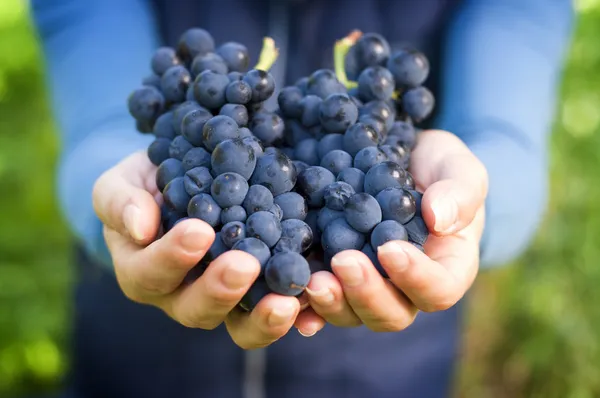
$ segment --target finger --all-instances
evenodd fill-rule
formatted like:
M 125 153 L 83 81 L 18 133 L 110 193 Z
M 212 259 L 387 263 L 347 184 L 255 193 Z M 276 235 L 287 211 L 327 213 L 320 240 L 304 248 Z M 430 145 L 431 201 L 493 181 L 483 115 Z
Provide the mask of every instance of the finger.
M 473 162 L 474 156 L 457 156 L 449 158 L 443 162 L 445 171 L 439 174 L 441 179 L 431 185 L 424 193 L 421 210 L 425 221 L 432 231 L 439 235 L 448 235 L 460 230 L 471 223 L 477 211 L 484 203 L 487 192 L 485 174 L 482 169 L 476 166 L 477 162 Z
M 326 320 L 317 314 L 314 309 L 309 308 L 299 313 L 294 324 L 300 334 L 305 337 L 312 337 L 325 326 Z
M 226 317 L 237 305 L 257 278 L 260 271 L 260 265 L 256 258 L 244 252 L 231 250 L 221 255 L 210 264 L 200 278 L 190 285 L 184 287 L 165 303 L 162 305 L 172 317 L 185 326 L 193 328 L 213 329 L 220 325 Z M 292 298 L 297 302 L 297 298 Z
M 379 247 L 378 258 L 393 284 L 403 292 L 421 310 L 427 312 L 446 310 L 458 302 L 472 284 L 478 271 L 478 254 L 477 245 L 471 240 L 457 235 L 432 240 L 431 258 L 426 255 L 406 241 L 391 241 Z
M 155 241 L 145 248 L 141 248 L 114 230 L 107 229 L 105 235 L 107 244 L 112 255 L 114 265 L 117 278 L 125 294 L 134 301 L 146 301 L 154 296 L 159 296 L 171 293 L 180 285 L 190 270 L 199 262 L 210 247 L 215 237 L 214 230 L 206 223 L 198 219 L 188 219 L 179 223 L 160 239 Z
M 225 322 L 228 331 L 234 342 L 243 349 L 254 349 L 264 347 L 274 342 L 286 334 L 292 327 L 300 310 L 300 305 L 298 299 L 294 297 L 283 296 L 271 293 L 262 299 L 250 314 L 237 310 L 230 313 Z
M 327 271 L 320 271 L 313 274 L 306 289 L 310 304 L 314 311 L 333 325 L 341 327 L 349 327 L 361 325 L 362 323 L 359 317 L 355 314 L 350 305 L 344 296 L 344 292 L 342 286 L 334 274 Z
M 160 222 L 160 209 L 154 197 L 155 188 L 149 180 L 153 179 L 148 177 L 153 175 L 153 166 L 146 157 L 135 154 L 130 157 L 117 166 L 104 173 L 95 183 L 92 196 L 94 209 L 101 221 L 109 228 L 132 238 L 134 242 L 144 245 L 153 240 L 157 233 Z
M 331 261 L 333 271 L 340 281 L 343 287 L 345 297 L 356 314 L 369 329 L 379 332 L 390 331 L 400 331 L 412 324 L 417 312 L 416 308 L 391 284 L 384 281 L 366 255 L 357 251 L 349 250 L 337 254 Z

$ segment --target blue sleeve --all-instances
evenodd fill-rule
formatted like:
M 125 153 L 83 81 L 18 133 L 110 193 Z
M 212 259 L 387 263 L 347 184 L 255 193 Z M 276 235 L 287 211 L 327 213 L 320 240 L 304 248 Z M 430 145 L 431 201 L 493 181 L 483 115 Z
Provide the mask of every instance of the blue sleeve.
M 141 78 L 150 72 L 149 60 L 157 43 L 155 28 L 150 8 L 144 0 L 31 0 L 31 12 L 44 54 L 47 76 L 54 114 L 62 141 L 62 151 L 59 164 L 58 187 L 62 210 L 75 233 L 89 252 L 108 266 L 112 263 L 103 239 L 101 223 L 93 211 L 91 196 L 94 181 L 105 171 L 130 154 L 148 146 L 150 138 L 136 132 L 133 119 L 128 113 L 126 103 L 129 93 L 141 84 Z
M 528 246 L 543 216 L 547 199 L 548 160 L 547 145 L 551 130 L 564 57 L 570 43 L 574 14 L 572 2 L 568 0 L 467 0 L 451 25 L 446 44 L 442 91 L 440 97 L 440 116 L 437 127 L 453 132 L 463 140 L 486 166 L 491 181 L 486 208 L 486 224 L 481 244 L 481 267 L 497 266 L 512 260 Z

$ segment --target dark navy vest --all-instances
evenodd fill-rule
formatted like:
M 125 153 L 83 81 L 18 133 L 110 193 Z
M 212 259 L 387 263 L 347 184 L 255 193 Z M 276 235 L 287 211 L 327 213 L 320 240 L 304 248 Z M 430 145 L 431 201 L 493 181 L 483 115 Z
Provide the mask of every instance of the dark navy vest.
M 79 253 L 79 282 L 76 287 L 73 359 L 70 396 L 84 398 L 264 398 L 394 398 L 403 397 L 434 398 L 448 396 L 452 383 L 454 366 L 459 346 L 461 303 L 448 311 L 432 314 L 420 314 L 412 326 L 400 333 L 375 334 L 364 328 L 343 329 L 329 326 L 311 338 L 303 338 L 295 329 L 267 349 L 247 353 L 233 345 L 223 326 L 211 331 L 186 329 L 168 318 L 159 310 L 128 301 L 120 291 L 114 277 Z M 459 1 L 439 0 L 219 0 L 212 1 L 153 0 L 158 23 L 166 44 L 174 45 L 182 31 L 193 26 L 204 27 L 213 34 L 217 43 L 232 40 L 246 44 L 255 63 L 264 36 L 273 36 L 282 50 L 280 73 L 288 84 L 318 68 L 331 67 L 333 42 L 355 29 L 383 33 L 393 47 L 409 42 L 427 53 L 433 69 L 427 84 L 436 93 L 438 71 L 442 62 L 439 51 L 446 25 Z

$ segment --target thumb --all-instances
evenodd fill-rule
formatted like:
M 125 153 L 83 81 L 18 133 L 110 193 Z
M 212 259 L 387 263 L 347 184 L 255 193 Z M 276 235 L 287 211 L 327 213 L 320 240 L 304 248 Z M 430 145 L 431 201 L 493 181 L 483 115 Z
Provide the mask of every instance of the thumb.
M 463 153 L 454 153 L 441 161 L 438 165 L 436 181 L 425 190 L 422 202 L 422 213 L 425 221 L 434 234 L 442 236 L 455 233 L 463 229 L 471 223 L 480 207 L 484 205 L 488 187 L 487 172 L 482 164 L 468 149 Z
M 122 235 L 130 237 L 135 243 L 143 245 L 149 244 L 157 235 L 160 223 L 160 209 L 153 196 L 144 186 L 144 182 L 152 172 L 152 164 L 145 165 L 143 157 L 139 160 L 136 153 L 105 173 L 95 183 L 93 191 L 93 204 L 95 212 L 104 225 L 118 232 Z

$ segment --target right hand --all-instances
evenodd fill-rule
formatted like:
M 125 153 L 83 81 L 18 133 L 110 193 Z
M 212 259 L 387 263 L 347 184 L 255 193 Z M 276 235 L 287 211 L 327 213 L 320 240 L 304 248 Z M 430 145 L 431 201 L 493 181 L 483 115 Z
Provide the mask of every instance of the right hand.
M 156 167 L 149 161 L 144 151 L 133 154 L 103 174 L 96 182 L 93 192 L 93 201 L 95 212 L 104 225 L 104 236 L 111 254 L 118 283 L 126 297 L 136 302 L 156 306 L 185 327 L 212 330 L 224 322 L 231 337 L 236 344 L 246 350 L 267 346 L 287 333 L 294 324 L 300 330 L 316 331 L 324 327 L 324 321 L 309 308 L 298 317 L 301 310 L 300 301 L 296 298 L 270 294 L 263 299 L 250 314 L 241 311 L 236 306 L 259 274 L 260 266 L 257 260 L 249 254 L 239 251 L 229 251 L 216 258 L 198 279 L 188 284 L 183 284 L 184 279 L 203 257 L 214 241 L 215 233 L 211 226 L 198 219 L 189 219 L 181 222 L 163 236 L 157 239 L 160 232 L 160 209 L 161 195 L 155 184 Z

